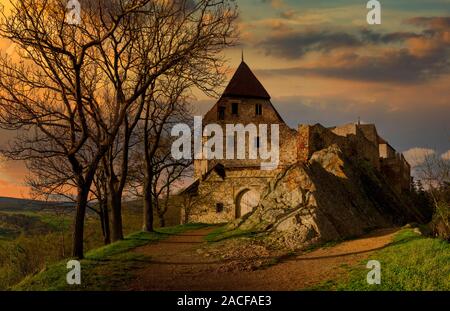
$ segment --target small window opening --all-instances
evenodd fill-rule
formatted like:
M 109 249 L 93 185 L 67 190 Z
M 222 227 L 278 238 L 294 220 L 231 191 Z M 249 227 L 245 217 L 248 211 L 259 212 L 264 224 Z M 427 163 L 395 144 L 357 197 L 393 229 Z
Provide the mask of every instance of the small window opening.
M 239 114 L 239 104 L 237 103 L 232 103 L 232 115 L 234 116 L 238 116 Z
M 220 108 L 219 106 L 218 116 L 219 120 L 224 120 L 225 118 L 226 107 L 221 106 Z
M 216 212 L 218 213 L 222 213 L 224 210 L 224 204 L 222 203 L 217 203 L 216 206 Z
M 256 104 L 255 108 L 256 116 L 262 116 L 263 110 L 262 104 Z

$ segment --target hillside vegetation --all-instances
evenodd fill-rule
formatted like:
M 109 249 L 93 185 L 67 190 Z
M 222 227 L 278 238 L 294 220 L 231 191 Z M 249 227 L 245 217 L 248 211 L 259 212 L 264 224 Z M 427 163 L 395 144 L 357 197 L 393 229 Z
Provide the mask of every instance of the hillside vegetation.
M 392 243 L 380 250 L 370 254 L 370 260 L 380 260 L 382 267 L 382 285 L 367 285 L 366 278 L 368 271 L 365 267 L 367 260 L 356 266 L 347 266 L 347 273 L 337 274 L 339 279 L 333 279 L 308 290 L 376 291 L 389 290 L 407 290 L 411 291 L 434 290 L 450 290 L 450 245 L 443 240 L 427 238 L 417 234 L 412 228 L 398 232 Z M 74 290 L 78 291 L 107 290 L 129 290 L 130 286 L 136 279 L 136 274 L 152 264 L 150 257 L 144 253 L 133 251 L 138 247 L 158 242 L 171 236 L 190 230 L 195 230 L 206 226 L 199 224 L 193 224 L 162 229 L 155 233 L 136 233 L 129 236 L 123 241 L 104 247 L 89 252 L 86 259 L 82 261 L 82 286 L 67 286 L 65 279 L 67 271 L 64 261 L 52 265 L 35 275 L 27 278 L 11 289 L 15 290 Z M 224 231 L 217 230 L 212 234 L 204 237 L 213 246 L 217 237 Z M 220 277 L 226 278 L 227 274 Z
M 191 224 L 158 229 L 157 232 L 151 233 L 139 232 L 128 236 L 122 241 L 88 252 L 85 259 L 81 261 L 82 271 L 82 286 L 69 286 L 66 282 L 66 273 L 67 275 L 66 260 L 48 267 L 38 274 L 27 278 L 11 289 L 16 290 L 36 291 L 47 290 L 65 291 L 76 290 L 100 291 L 121 290 L 126 290 L 129 282 L 134 279 L 134 272 L 148 264 L 151 258 L 132 252 L 137 247 L 163 240 L 171 235 L 183 233 L 188 230 L 194 230 L 208 226 L 201 224 Z
M 18 200 L 6 198 L 0 200 L 0 291 L 16 284 L 28 276 L 32 275 L 53 264 L 68 257 L 71 254 L 73 210 L 66 205 L 66 209 L 48 207 L 43 210 L 43 202 L 26 200 Z M 123 220 L 124 224 L 124 233 L 128 235 L 141 229 L 142 225 L 142 212 L 141 201 L 124 202 Z M 88 212 L 85 231 L 85 246 L 88 251 L 103 246 L 103 240 L 100 223 L 96 214 Z M 172 226 L 179 223 L 179 211 L 169 210 L 167 216 L 167 224 Z M 155 214 L 155 227 L 160 224 Z M 26 204 L 20 208 L 20 203 Z
M 362 262 L 358 267 L 351 267 L 348 278 L 341 280 L 331 280 L 314 288 L 316 290 L 364 291 L 450 291 L 450 244 L 445 240 L 428 238 L 418 234 L 411 229 L 407 229 L 400 232 L 395 238 L 392 244 L 370 256 L 374 260 L 378 260 L 381 264 L 381 285 L 370 285 L 366 282 L 366 278 L 368 271 L 366 268 L 366 262 Z

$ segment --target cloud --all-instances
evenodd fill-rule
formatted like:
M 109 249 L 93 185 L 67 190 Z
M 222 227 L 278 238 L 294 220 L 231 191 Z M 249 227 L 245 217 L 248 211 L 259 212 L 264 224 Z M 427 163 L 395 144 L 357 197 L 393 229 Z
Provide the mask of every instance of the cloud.
M 302 57 L 309 52 L 323 52 L 327 53 L 339 48 L 347 48 L 362 47 L 369 44 L 386 44 L 403 42 L 408 39 L 421 37 L 421 35 L 415 33 L 409 32 L 378 33 L 368 29 L 362 28 L 355 34 L 341 31 L 339 32 L 327 30 L 314 30 L 292 31 L 287 33 L 283 32 L 276 32 L 259 43 L 258 46 L 264 50 L 267 54 L 290 59 L 297 59 Z M 272 28 L 272 30 L 277 30 L 277 28 Z M 271 25 L 276 24 L 272 21 Z
M 286 4 L 285 5 L 284 0 L 262 0 L 263 3 L 269 3 L 271 7 L 275 9 L 279 9 L 283 8 Z
M 423 27 L 421 32 L 399 32 L 381 33 L 366 29 L 360 29 L 356 32 L 336 31 L 325 29 L 320 29 L 296 31 L 279 31 L 275 30 L 265 39 L 258 43 L 258 47 L 268 55 L 293 61 L 298 60 L 304 60 L 306 56 L 313 53 L 320 60 L 311 66 L 310 64 L 279 70 L 278 74 L 297 75 L 309 74 L 326 77 L 377 82 L 384 81 L 409 84 L 429 81 L 450 72 L 450 18 L 429 18 L 419 17 L 405 22 Z M 278 73 L 275 69 L 273 73 Z
M 423 26 L 427 27 L 431 29 L 446 29 L 450 28 L 450 17 L 415 17 L 406 20 L 405 23 L 417 26 Z
M 426 82 L 439 76 L 450 72 L 450 66 L 440 57 L 418 57 L 409 53 L 407 50 L 391 50 L 382 52 L 379 56 L 365 56 L 350 52 L 346 52 L 332 56 L 328 61 L 324 61 L 322 66 L 321 64 L 311 68 L 305 67 L 296 67 L 270 70 L 271 74 L 288 75 L 294 76 L 309 75 L 342 79 L 375 82 L 393 82 L 401 84 L 410 84 Z
M 294 59 L 303 57 L 306 54 L 313 51 L 328 52 L 336 48 L 345 47 L 353 47 L 360 46 L 361 42 L 354 36 L 350 34 L 342 32 L 337 32 L 333 33 L 325 30 L 321 31 L 311 31 L 293 32 L 285 34 L 277 34 L 270 37 L 259 43 L 259 47 L 263 48 L 268 55 L 273 55 L 289 59 Z
M 412 168 L 417 167 L 424 163 L 426 158 L 429 156 L 436 154 L 436 151 L 432 149 L 422 148 L 413 148 L 403 153 L 405 158 L 411 166 Z
M 280 13 L 280 17 L 284 18 L 285 19 L 291 20 L 296 18 L 297 16 L 297 11 L 292 9 L 288 9 L 286 10 L 285 10 Z

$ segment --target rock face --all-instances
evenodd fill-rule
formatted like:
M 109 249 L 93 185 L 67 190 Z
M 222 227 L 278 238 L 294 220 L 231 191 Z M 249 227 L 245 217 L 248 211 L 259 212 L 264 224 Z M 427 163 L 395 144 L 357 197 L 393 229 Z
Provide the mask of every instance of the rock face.
M 243 219 L 236 221 L 233 226 L 242 230 L 252 230 L 266 233 L 268 242 L 273 245 L 295 249 L 316 243 L 348 238 L 364 234 L 369 230 L 403 224 L 409 221 L 416 221 L 421 216 L 411 209 L 405 201 L 396 194 L 381 175 L 367 163 L 347 160 L 337 145 L 332 146 L 314 153 L 308 162 L 295 164 L 287 168 L 269 183 L 262 196 L 259 206 Z

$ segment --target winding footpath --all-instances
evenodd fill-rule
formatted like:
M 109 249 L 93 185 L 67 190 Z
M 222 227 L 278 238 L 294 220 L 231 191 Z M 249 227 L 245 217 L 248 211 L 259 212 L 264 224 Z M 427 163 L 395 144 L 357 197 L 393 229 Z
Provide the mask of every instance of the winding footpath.
M 141 291 L 165 290 L 174 291 L 198 291 L 205 290 L 214 291 L 227 290 L 250 291 L 284 291 L 299 290 L 317 285 L 325 281 L 346 276 L 346 267 L 355 266 L 363 260 L 370 259 L 374 252 L 383 248 L 390 244 L 398 229 L 389 229 L 379 230 L 356 240 L 347 241 L 331 247 L 321 248 L 308 253 L 291 256 L 270 267 L 254 271 L 242 271 L 224 272 L 220 267 L 225 263 L 215 258 L 209 258 L 198 254 L 197 249 L 204 245 L 204 237 L 215 229 L 207 228 L 173 236 L 163 241 L 136 249 L 135 251 L 150 257 L 148 265 L 143 269 L 136 272 L 134 280 L 129 289 Z

